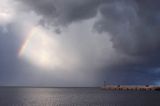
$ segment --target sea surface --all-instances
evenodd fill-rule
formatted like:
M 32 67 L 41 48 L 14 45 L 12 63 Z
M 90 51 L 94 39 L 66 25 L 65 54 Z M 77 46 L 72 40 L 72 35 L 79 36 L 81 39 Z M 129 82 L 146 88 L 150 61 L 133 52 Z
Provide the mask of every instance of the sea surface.
M 0 106 L 160 106 L 160 92 L 156 91 L 106 91 L 99 88 L 29 88 L 7 87 L 4 87 L 0 88 Z

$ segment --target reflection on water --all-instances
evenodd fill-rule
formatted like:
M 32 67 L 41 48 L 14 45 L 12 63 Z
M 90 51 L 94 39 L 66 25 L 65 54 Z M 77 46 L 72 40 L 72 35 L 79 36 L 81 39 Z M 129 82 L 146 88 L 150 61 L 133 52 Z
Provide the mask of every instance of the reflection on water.
M 151 91 L 145 92 L 147 91 L 104 91 L 98 88 L 11 88 L 7 87 L 9 88 L 0 88 L 0 106 L 160 106 L 160 102 L 159 100 L 160 96 L 160 92 Z

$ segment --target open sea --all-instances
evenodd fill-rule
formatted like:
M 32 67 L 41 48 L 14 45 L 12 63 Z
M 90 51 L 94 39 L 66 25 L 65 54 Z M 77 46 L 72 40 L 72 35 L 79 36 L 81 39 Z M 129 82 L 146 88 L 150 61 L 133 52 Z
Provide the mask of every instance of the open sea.
M 0 106 L 160 106 L 160 92 L 156 91 L 106 91 L 99 88 L 31 88 L 5 87 L 1 87 L 0 90 Z

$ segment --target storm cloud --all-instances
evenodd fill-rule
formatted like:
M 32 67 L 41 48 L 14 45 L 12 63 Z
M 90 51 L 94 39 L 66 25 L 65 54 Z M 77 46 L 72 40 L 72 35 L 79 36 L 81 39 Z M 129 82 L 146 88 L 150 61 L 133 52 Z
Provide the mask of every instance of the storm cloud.
M 14 24 L 18 24 L 23 23 L 23 27 L 25 27 L 20 30 L 25 30 L 29 27 L 26 27 L 28 22 L 34 25 L 39 25 L 45 29 L 54 31 L 52 38 L 56 37 L 61 44 L 60 48 L 66 57 L 67 53 L 74 55 L 69 58 L 73 58 L 75 56 L 79 62 L 77 63 L 76 68 L 72 69 L 71 70 L 67 77 L 63 78 L 55 79 L 62 83 L 66 82 L 64 81 L 68 76 L 68 81 L 72 81 L 76 79 L 76 75 L 80 75 L 77 79 L 77 81 L 85 82 L 85 80 L 96 82 L 93 85 L 103 81 L 103 80 L 107 80 L 108 83 L 121 84 L 157 84 L 159 81 L 159 68 L 160 60 L 159 62 L 160 44 L 160 38 L 159 34 L 160 22 L 160 2 L 157 0 L 90 0 L 16 0 L 17 5 L 16 8 L 17 13 L 16 13 L 14 21 Z M 20 17 L 18 14 L 21 14 L 21 19 L 27 22 L 19 22 L 16 18 Z M 53 73 L 50 77 L 50 81 L 54 79 L 52 77 L 58 75 Z M 4 31 L 6 29 L 0 28 Z M 41 82 L 46 81 L 41 80 Z M 4 51 L 3 49 L 0 50 Z
M 24 1 L 24 5 L 27 5 L 32 11 L 32 9 L 40 15 L 44 16 L 44 20 L 50 20 L 52 19 L 51 23 L 57 21 L 57 19 L 59 24 L 70 24 L 73 22 L 83 21 L 92 18 L 96 17 L 99 13 L 100 17 L 96 23 L 94 28 L 100 32 L 109 32 L 111 36 L 111 39 L 114 44 L 114 48 L 118 49 L 121 51 L 131 55 L 146 55 L 154 53 L 158 53 L 157 51 L 159 47 L 159 39 L 160 41 L 158 34 L 159 33 L 160 15 L 159 10 L 160 12 L 159 6 L 160 2 L 157 0 L 152 1 L 150 0 L 145 0 L 147 1 L 142 0 L 138 1 L 139 0 L 132 0 L 128 1 L 124 0 L 66 0 L 38 0 L 37 2 L 33 2 L 33 0 L 22 0 L 23 3 Z

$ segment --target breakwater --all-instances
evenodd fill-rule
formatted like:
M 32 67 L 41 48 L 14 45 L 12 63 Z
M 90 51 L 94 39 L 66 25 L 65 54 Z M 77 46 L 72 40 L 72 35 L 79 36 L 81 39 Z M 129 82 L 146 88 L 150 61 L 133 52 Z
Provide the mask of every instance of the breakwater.
M 160 91 L 160 86 L 151 86 L 147 85 L 143 86 L 136 86 L 122 85 L 104 85 L 106 86 L 102 87 L 102 89 L 107 90 L 120 90 L 125 91 L 129 90 L 140 91 Z

